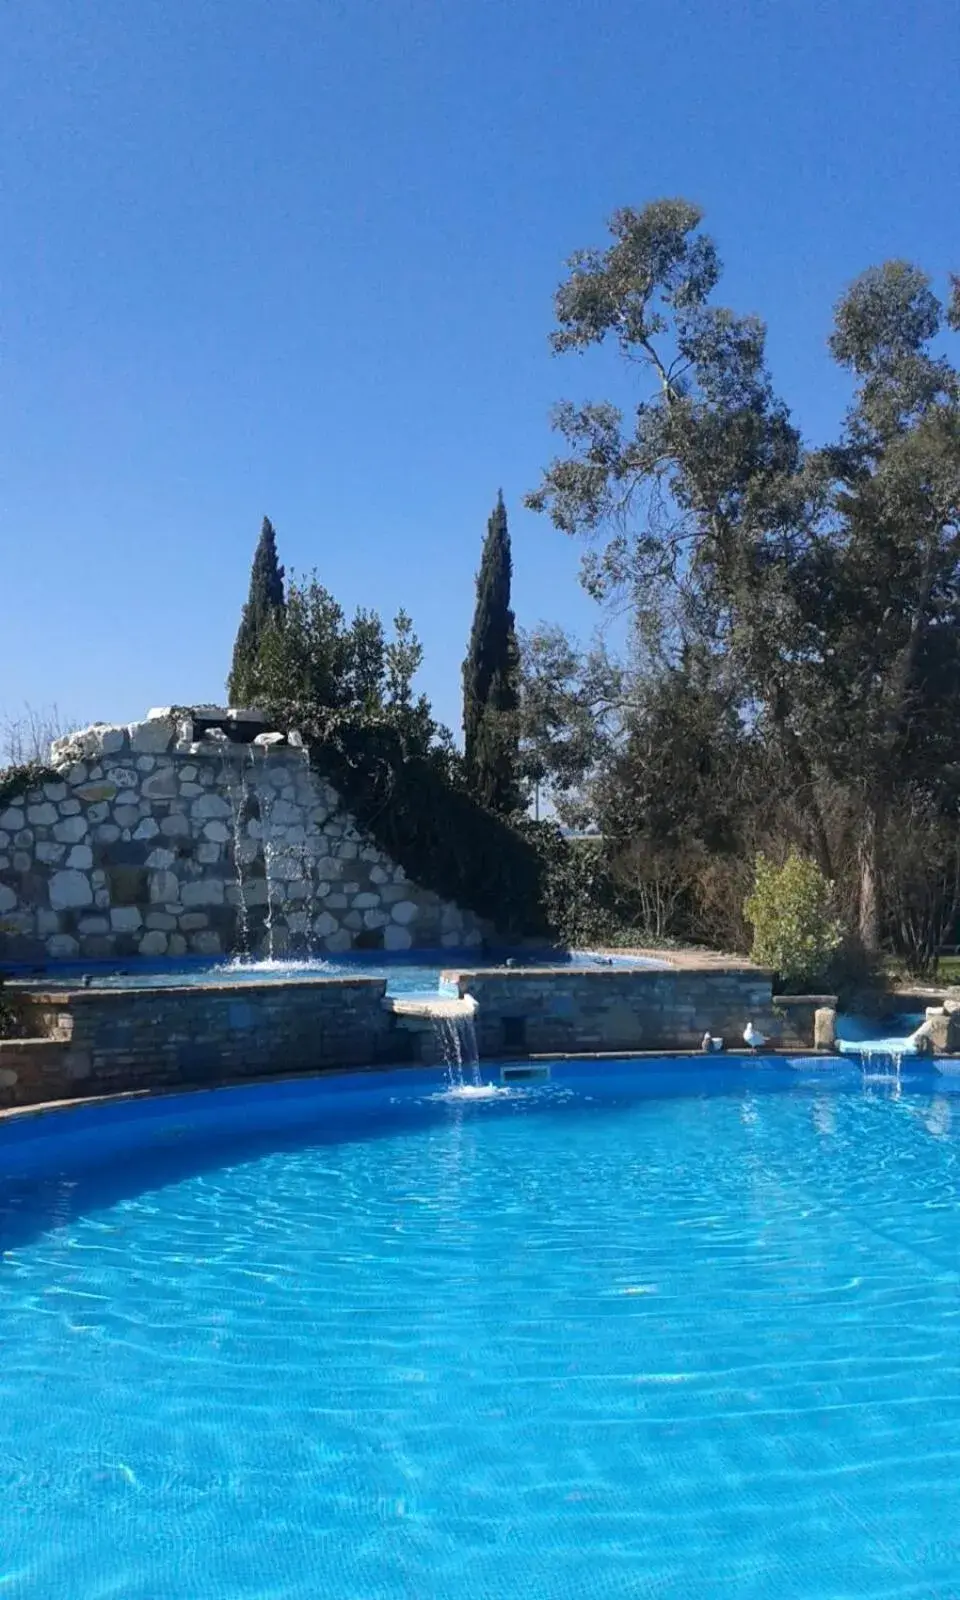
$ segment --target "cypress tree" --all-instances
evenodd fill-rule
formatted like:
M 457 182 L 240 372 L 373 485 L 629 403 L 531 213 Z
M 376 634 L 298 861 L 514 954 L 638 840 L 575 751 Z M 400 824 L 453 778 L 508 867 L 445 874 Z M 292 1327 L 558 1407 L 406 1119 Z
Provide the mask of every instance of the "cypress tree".
M 248 600 L 244 606 L 236 638 L 227 689 L 230 705 L 243 706 L 256 698 L 258 657 L 265 630 L 272 621 L 282 621 L 285 611 L 284 568 L 278 563 L 275 532 L 269 518 L 264 517 L 252 565 Z
M 490 518 L 476 582 L 477 598 L 467 655 L 463 667 L 463 720 L 467 777 L 476 799 L 493 810 L 505 815 L 519 808 L 518 751 L 519 661 L 514 615 L 510 607 L 512 560 L 506 511 L 501 491 Z

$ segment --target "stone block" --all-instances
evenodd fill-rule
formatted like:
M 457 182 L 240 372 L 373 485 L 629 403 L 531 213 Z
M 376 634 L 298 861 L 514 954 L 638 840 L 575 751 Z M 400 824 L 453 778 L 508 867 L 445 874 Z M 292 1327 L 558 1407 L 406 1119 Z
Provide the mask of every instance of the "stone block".
M 49 882 L 48 890 L 51 909 L 58 910 L 93 905 L 93 889 L 88 877 L 80 871 L 72 869 L 66 869 L 53 874 Z
M 230 806 L 227 801 L 217 794 L 205 793 L 193 801 L 191 807 L 191 815 L 195 818 L 203 820 L 218 819 L 225 819 L 231 816 Z
M 96 842 L 105 844 L 119 841 L 121 829 L 114 823 L 101 823 L 94 831 L 94 838 Z
M 118 792 L 117 784 L 113 782 L 103 782 L 99 783 L 86 783 L 78 787 L 74 791 L 76 798 L 86 804 L 100 804 L 111 801 L 115 798 Z
M 35 847 L 34 853 L 37 861 L 50 864 L 60 862 L 63 858 L 67 848 L 65 844 L 47 841 L 39 841 Z
M 381 903 L 379 894 L 367 891 L 357 894 L 353 902 L 353 908 L 359 910 L 364 910 L 376 908 L 379 909 Z
M 25 826 L 25 812 L 19 807 L 9 807 L 0 814 L 0 827 L 14 833 L 21 829 Z
M 363 913 L 363 924 L 369 930 L 383 928 L 389 924 L 390 920 L 389 914 L 379 909 L 365 909 Z
M 351 910 L 346 914 L 342 920 L 342 927 L 356 931 L 360 930 L 363 925 L 363 917 L 361 912 L 356 910 Z
M 204 824 L 202 830 L 203 836 L 206 840 L 215 842 L 219 844 L 225 843 L 229 838 L 229 831 L 224 822 L 219 820 L 212 820 Z
M 86 763 L 81 761 L 75 761 L 68 766 L 63 774 L 66 782 L 72 786 L 84 783 L 88 776 L 88 769 Z
M 180 884 L 177 875 L 169 870 L 160 870 L 150 874 L 149 881 L 149 897 L 152 904 L 167 904 L 176 902 L 180 894 Z
M 190 836 L 191 830 L 189 819 L 185 816 L 178 814 L 172 814 L 161 819 L 160 824 L 160 831 L 163 836 L 173 838 L 185 838 Z
M 60 802 L 66 799 L 67 795 L 67 787 L 64 782 L 59 781 L 43 784 L 43 794 L 48 801 L 56 802 Z
M 157 764 L 157 758 L 151 755 L 142 755 L 137 758 L 136 763 L 136 768 L 138 773 L 143 774 L 149 773 L 153 771 Z
M 332 954 L 348 952 L 352 947 L 352 941 L 350 933 L 344 929 L 339 929 L 324 939 L 324 947 L 326 951 Z
M 222 859 L 223 849 L 221 844 L 204 839 L 196 846 L 195 857 L 198 862 L 205 865 L 214 865 Z
M 152 849 L 145 859 L 145 866 L 151 870 L 167 870 L 173 866 L 177 858 L 173 850 L 159 846 Z
M 110 930 L 110 922 L 106 916 L 96 915 L 89 915 L 78 918 L 77 930 L 80 935 L 100 935 L 107 934 Z
M 408 900 L 402 900 L 393 905 L 391 911 L 392 920 L 401 925 L 408 925 L 416 920 L 419 909 L 415 902 Z
M 56 822 L 53 828 L 54 837 L 61 842 L 73 844 L 87 838 L 88 826 L 85 816 L 79 815 L 65 818 Z
M 47 826 L 56 822 L 58 818 L 57 807 L 48 801 L 28 805 L 26 811 L 27 822 L 33 825 Z
M 133 841 L 143 841 L 153 839 L 159 835 L 159 823 L 151 816 L 144 816 L 133 831 Z
M 78 955 L 80 949 L 78 941 L 72 936 L 64 933 L 59 933 L 49 937 L 46 942 L 46 947 L 48 955 L 55 959 L 69 959 Z
M 138 931 L 143 923 L 140 911 L 135 905 L 113 906 L 110 911 L 110 921 L 111 929 L 117 933 L 133 933 Z
M 113 814 L 115 822 L 123 829 L 132 829 L 140 822 L 140 813 L 137 805 L 119 804 L 115 808 Z
M 142 722 L 131 724 L 128 730 L 131 749 L 139 754 L 156 754 L 165 752 L 173 742 L 177 731 L 174 720 L 168 712 Z
M 814 1046 L 818 1049 L 834 1050 L 836 1041 L 836 1022 L 837 1014 L 835 1009 L 831 1007 L 822 1007 L 816 1009 L 814 1013 Z
M 169 935 L 168 944 L 168 955 L 172 957 L 182 956 L 187 952 L 187 942 L 184 936 L 179 933 L 173 933 Z
M 194 932 L 209 925 L 209 917 L 205 912 L 191 911 L 182 914 L 179 918 L 179 927 L 185 932 Z
M 123 726 L 106 727 L 103 731 L 100 743 L 101 752 L 105 756 L 120 753 L 126 748 L 127 740 L 127 730 Z
M 327 911 L 323 911 L 314 921 L 314 931 L 323 938 L 327 938 L 339 929 L 339 924 L 336 918 Z
M 110 766 L 109 778 L 117 790 L 136 789 L 139 782 L 139 777 L 135 766 L 120 764 Z
M 38 935 L 43 936 L 60 931 L 61 919 L 58 913 L 42 907 L 37 910 L 36 918 Z
M 33 846 L 35 836 L 33 830 L 29 828 L 23 828 L 14 835 L 14 844 L 20 849 L 29 849 Z
M 181 890 L 181 900 L 184 907 L 224 905 L 224 884 L 222 879 L 212 877 L 189 883 L 184 883 Z
M 219 935 L 210 929 L 192 934 L 190 941 L 190 947 L 196 954 L 211 956 L 222 954 L 222 947 Z
M 18 902 L 18 898 L 14 890 L 5 884 L 0 883 L 0 914 L 11 912 L 16 908 Z
M 163 767 L 144 778 L 140 786 L 140 794 L 145 799 L 153 800 L 172 799 L 177 796 L 178 789 L 176 775 L 172 767 Z
M 93 867 L 93 852 L 88 844 L 75 844 L 70 849 L 66 862 L 66 867 L 87 870 Z
M 148 930 L 169 932 L 177 928 L 177 917 L 169 912 L 153 910 L 147 914 L 145 920 L 145 925 Z
M 409 950 L 412 946 L 412 937 L 408 928 L 393 924 L 389 924 L 384 929 L 384 948 L 388 951 L 400 951 Z
M 80 801 L 73 799 L 65 799 L 59 805 L 58 809 L 61 816 L 65 817 L 75 816 L 81 813 L 81 806 Z M 88 809 L 87 814 L 88 823 L 90 819 Z
M 162 955 L 166 953 L 168 945 L 167 933 L 160 930 L 153 930 L 145 933 L 140 940 L 138 948 L 141 955 L 148 956 Z

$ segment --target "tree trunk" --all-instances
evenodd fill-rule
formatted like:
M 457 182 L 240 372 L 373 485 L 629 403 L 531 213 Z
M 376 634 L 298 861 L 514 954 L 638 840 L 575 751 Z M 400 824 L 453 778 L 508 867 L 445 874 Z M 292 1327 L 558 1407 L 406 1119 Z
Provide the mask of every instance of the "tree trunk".
M 863 820 L 858 849 L 859 895 L 859 937 L 865 953 L 873 958 L 880 954 L 879 842 L 880 825 L 876 807 L 867 801 L 864 805 Z

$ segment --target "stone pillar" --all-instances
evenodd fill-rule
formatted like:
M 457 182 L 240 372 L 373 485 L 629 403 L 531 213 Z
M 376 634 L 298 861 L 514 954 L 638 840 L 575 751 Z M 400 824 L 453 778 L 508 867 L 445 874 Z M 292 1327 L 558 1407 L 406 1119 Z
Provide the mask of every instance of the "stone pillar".
M 837 1011 L 831 1007 L 821 1007 L 816 1010 L 814 1016 L 814 1045 L 815 1049 L 834 1050 L 836 1043 L 836 1025 Z

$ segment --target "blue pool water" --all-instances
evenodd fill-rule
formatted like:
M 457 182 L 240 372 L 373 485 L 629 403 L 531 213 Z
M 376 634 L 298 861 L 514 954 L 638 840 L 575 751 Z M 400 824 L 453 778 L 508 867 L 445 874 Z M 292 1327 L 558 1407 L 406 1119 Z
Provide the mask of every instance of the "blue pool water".
M 537 966 L 565 970 L 616 966 L 663 970 L 670 967 L 669 961 L 646 957 L 597 954 L 585 951 L 482 955 L 475 952 L 418 951 L 407 955 L 378 955 L 367 953 L 297 960 L 221 961 L 199 958 L 146 960 L 136 959 L 133 965 L 102 963 L 59 963 L 51 966 L 43 976 L 24 967 L 13 974 L 21 981 L 35 982 L 40 988 L 74 987 L 82 977 L 90 977 L 97 988 L 168 987 L 228 982 L 240 984 L 310 978 L 364 976 L 386 979 L 389 994 L 437 993 L 442 970 L 459 968 L 473 970 L 508 964 L 519 967 Z
M 0 1595 L 19 1600 L 606 1600 L 635 1596 L 690 1600 L 858 1600 L 960 1594 L 960 1096 L 957 1081 L 907 1070 L 895 1086 L 866 1085 L 857 1065 L 714 1063 L 555 1067 L 550 1084 L 467 1102 L 442 1098 L 442 1078 L 419 1071 L 242 1089 L 42 1117 L 0 1126 L 0 1352 Z

